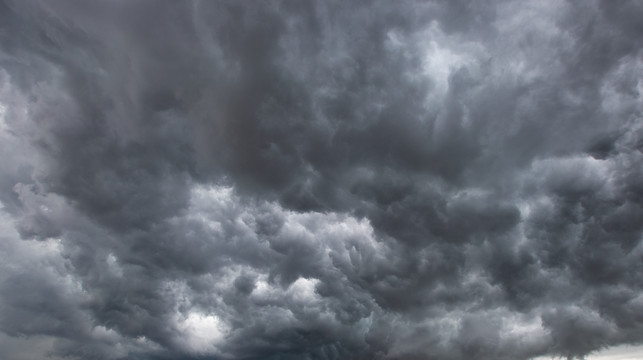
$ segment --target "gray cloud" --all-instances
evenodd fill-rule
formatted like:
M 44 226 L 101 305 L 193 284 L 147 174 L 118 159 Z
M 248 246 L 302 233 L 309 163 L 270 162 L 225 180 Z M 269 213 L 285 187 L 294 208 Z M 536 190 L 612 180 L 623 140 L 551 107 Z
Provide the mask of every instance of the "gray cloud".
M 0 150 L 4 164 L 0 172 L 2 248 L 0 306 L 0 354 L 17 359 L 45 354 L 78 359 L 527 359 L 539 356 L 582 357 L 605 347 L 643 342 L 642 257 L 643 212 L 642 27 L 643 8 L 637 1 L 448 1 L 391 3 L 270 1 L 265 3 L 138 1 L 32 1 L 0 3 Z

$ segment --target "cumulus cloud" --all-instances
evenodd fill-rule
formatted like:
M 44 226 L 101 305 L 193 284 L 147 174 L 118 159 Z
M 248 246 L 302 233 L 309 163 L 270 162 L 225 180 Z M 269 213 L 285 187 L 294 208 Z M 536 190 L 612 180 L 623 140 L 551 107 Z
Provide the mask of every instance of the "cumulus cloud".
M 233 1 L 7 1 L 0 3 L 0 230 L 0 339 L 2 356 L 17 359 L 47 356 L 78 359 L 530 359 L 541 356 L 581 358 L 603 348 L 643 342 L 642 262 L 643 258 L 643 60 L 643 6 L 637 1 L 539 1 L 323 2 L 271 1 L 253 4 Z

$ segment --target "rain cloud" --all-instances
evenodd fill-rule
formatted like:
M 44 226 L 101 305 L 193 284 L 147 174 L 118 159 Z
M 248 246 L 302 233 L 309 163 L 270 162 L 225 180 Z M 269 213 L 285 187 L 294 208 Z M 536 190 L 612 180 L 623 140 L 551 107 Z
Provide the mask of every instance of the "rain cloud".
M 238 360 L 339 359 L 420 360 L 580 358 L 606 347 L 643 343 L 643 3 L 635 0 L 356 1 L 142 1 L 8 0 L 0 4 L 0 312 L 0 357 L 11 359 L 222 359 Z

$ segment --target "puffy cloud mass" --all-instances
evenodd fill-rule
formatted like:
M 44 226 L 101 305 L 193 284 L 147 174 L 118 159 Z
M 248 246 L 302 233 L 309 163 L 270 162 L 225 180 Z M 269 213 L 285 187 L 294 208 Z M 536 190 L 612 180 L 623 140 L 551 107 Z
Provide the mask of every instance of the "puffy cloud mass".
M 8 0 L 0 3 L 0 340 L 0 357 L 13 360 L 49 357 L 53 359 L 341 359 L 418 360 L 580 358 L 606 347 L 643 343 L 643 3 L 637 0 L 350 1 L 143 1 Z

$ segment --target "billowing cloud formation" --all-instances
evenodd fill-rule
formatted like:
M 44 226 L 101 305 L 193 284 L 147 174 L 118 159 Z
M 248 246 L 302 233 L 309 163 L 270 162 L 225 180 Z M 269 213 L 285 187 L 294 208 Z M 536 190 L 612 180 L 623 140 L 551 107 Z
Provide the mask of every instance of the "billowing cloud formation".
M 0 149 L 1 253 L 0 272 L 0 341 L 8 343 L 2 356 L 119 359 L 526 359 L 543 355 L 579 357 L 610 345 L 643 343 L 643 51 L 643 4 L 638 1 L 557 1 L 309 2 L 39 1 L 6 1 L 0 5 Z

